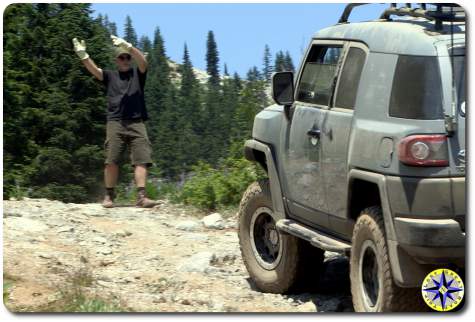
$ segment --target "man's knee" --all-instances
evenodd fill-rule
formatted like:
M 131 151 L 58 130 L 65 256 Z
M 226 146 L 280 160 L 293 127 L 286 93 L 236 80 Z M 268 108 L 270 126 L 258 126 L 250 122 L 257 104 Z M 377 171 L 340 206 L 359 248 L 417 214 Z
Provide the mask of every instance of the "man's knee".
M 118 165 L 117 163 L 109 162 L 107 163 L 105 163 L 105 169 L 108 170 L 113 170 L 118 169 Z

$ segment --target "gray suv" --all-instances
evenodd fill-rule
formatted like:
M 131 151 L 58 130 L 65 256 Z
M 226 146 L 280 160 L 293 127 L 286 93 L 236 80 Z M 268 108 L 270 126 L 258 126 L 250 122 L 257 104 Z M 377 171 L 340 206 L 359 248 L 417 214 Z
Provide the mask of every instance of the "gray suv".
M 454 4 L 421 5 L 416 8 L 390 6 L 377 20 L 349 24 L 348 18 L 355 4 L 349 4 L 337 24 L 317 32 L 311 40 L 298 72 L 275 73 L 272 80 L 273 98 L 277 104 L 267 107 L 255 117 L 252 138 L 245 143 L 245 158 L 259 163 L 266 172 L 268 179 L 250 185 L 242 198 L 240 206 L 239 235 L 242 256 L 250 276 L 263 292 L 284 293 L 318 280 L 326 251 L 338 252 L 349 256 L 352 299 L 355 311 L 374 312 L 428 310 L 421 296 L 421 284 L 427 274 L 438 267 L 464 271 L 466 237 L 465 232 L 466 197 L 465 174 L 465 15 L 462 8 Z

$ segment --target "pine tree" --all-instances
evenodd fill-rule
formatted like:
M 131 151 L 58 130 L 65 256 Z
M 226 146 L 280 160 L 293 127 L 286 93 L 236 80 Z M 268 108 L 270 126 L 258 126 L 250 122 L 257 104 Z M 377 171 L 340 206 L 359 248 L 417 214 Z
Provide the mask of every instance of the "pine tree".
M 224 76 L 229 76 L 228 67 L 227 69 L 227 65 L 225 62 L 224 67 Z
M 255 66 L 248 71 L 248 77 L 247 82 L 241 92 L 240 99 L 235 111 L 233 118 L 232 139 L 233 147 L 238 147 L 238 149 L 242 148 L 245 140 L 251 138 L 252 127 L 255 115 L 264 108 L 268 104 L 265 92 L 266 84 L 264 80 L 261 80 L 256 77 L 256 72 L 260 73 Z M 238 158 L 238 154 L 233 156 Z M 234 154 L 236 153 L 235 148 L 234 149 Z
M 226 141 L 224 142 L 225 146 L 225 150 L 227 150 L 232 141 L 230 130 L 234 127 L 233 118 L 240 100 L 240 93 L 242 84 L 240 78 L 236 72 L 233 77 L 227 77 L 223 79 L 222 94 L 223 98 L 222 111 L 223 115 L 222 120 L 223 133 L 223 137 Z
M 153 157 L 162 175 L 166 177 L 173 178 L 177 173 L 179 165 L 174 161 L 178 159 L 177 150 L 177 135 L 181 130 L 177 121 L 177 90 L 173 85 L 170 78 L 170 69 L 163 39 L 157 26 L 154 35 L 151 53 L 148 55 L 149 67 L 145 92 L 145 96 L 147 107 L 149 114 L 148 129 L 153 151 Z
M 262 74 L 261 74 L 256 66 L 254 66 L 248 71 L 247 76 L 247 80 L 250 82 L 255 82 L 263 79 L 263 78 Z
M 263 70 L 262 72 L 265 79 L 268 84 L 271 80 L 271 77 L 274 70 L 274 68 L 272 65 L 271 59 L 271 54 L 269 46 L 266 43 L 264 51 L 263 66 Z
M 138 41 L 137 39 L 137 35 L 133 26 L 132 21 L 129 15 L 127 15 L 126 18 L 124 29 L 124 40 L 128 41 L 130 43 L 134 46 L 137 46 Z
M 236 71 L 233 75 L 233 85 L 239 93 L 242 89 L 242 81 L 238 73 Z
M 208 82 L 211 86 L 215 87 L 219 87 L 220 80 L 219 71 L 219 59 L 216 41 L 215 40 L 213 31 L 209 31 L 207 41 L 207 51 L 206 56 L 207 68 L 206 70 L 210 77 Z
M 202 135 L 201 110 L 201 99 L 200 86 L 195 76 L 186 43 L 184 46 L 183 63 L 180 69 L 182 78 L 179 92 L 178 107 L 178 117 L 177 121 L 182 131 L 178 141 L 177 148 L 179 151 L 179 163 L 183 166 L 178 171 L 182 173 L 190 170 L 192 165 L 196 164 L 200 157 L 200 136 Z
M 209 30 L 207 41 L 207 51 L 206 55 L 207 71 L 209 76 L 207 84 L 207 89 L 205 97 L 205 101 L 203 115 L 203 139 L 209 143 L 204 146 L 202 151 L 203 159 L 212 164 L 216 165 L 226 149 L 225 143 L 227 142 L 223 120 L 224 116 L 222 105 L 222 97 L 221 86 L 218 63 L 219 63 L 219 55 L 213 32 Z
M 137 48 L 139 48 L 142 52 L 150 54 L 150 53 L 152 49 L 152 43 L 150 39 L 146 36 L 141 36 L 138 43 Z
M 97 19 L 92 19 L 90 5 L 86 4 L 43 4 L 16 4 L 8 6 L 4 14 L 4 121 L 4 148 L 6 176 L 4 176 L 5 192 L 10 194 L 12 184 L 19 181 L 31 188 L 31 195 L 78 202 L 85 201 L 98 193 L 102 179 L 105 108 L 106 104 L 102 86 L 85 70 L 72 49 L 71 38 L 75 36 L 86 41 L 89 54 L 99 66 L 107 66 L 111 54 L 103 49 L 108 47 L 107 31 Z
M 110 22 L 108 26 L 109 33 L 112 35 L 117 35 L 118 33 L 117 26 L 115 22 Z
M 286 71 L 290 71 L 295 72 L 295 68 L 291 57 L 289 52 L 287 50 L 284 59 L 284 67 Z
M 275 63 L 275 67 L 274 68 L 276 72 L 281 72 L 286 70 L 285 61 L 285 56 L 283 52 L 281 51 L 280 51 L 276 53 Z

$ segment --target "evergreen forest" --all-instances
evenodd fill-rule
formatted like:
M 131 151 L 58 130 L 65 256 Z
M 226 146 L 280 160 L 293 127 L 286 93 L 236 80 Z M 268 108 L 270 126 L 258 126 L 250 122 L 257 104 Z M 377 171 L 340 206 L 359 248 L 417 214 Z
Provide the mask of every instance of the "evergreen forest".
M 146 53 L 149 65 L 145 90 L 145 97 L 149 118 L 146 124 L 153 151 L 154 166 L 150 169 L 147 191 L 151 198 L 166 198 L 208 209 L 237 205 L 246 186 L 263 175 L 259 167 L 243 159 L 243 144 L 250 138 L 254 116 L 266 106 L 272 104 L 269 94 L 270 78 L 274 71 L 295 70 L 289 52 L 279 50 L 273 55 L 268 45 L 263 44 L 262 66 L 249 66 L 247 74 L 242 76 L 229 71 L 224 57 L 220 56 L 214 32 L 210 30 L 206 36 L 206 78 L 198 77 L 190 59 L 190 52 L 184 42 L 182 61 L 171 62 L 166 51 L 166 39 L 157 25 L 152 39 L 144 35 L 137 35 L 133 25 L 133 17 L 127 17 L 122 26 L 118 26 L 105 15 L 94 17 L 90 4 L 11 4 L 4 11 L 3 56 L 3 198 L 45 198 L 78 203 L 100 201 L 103 196 L 104 147 L 106 116 L 106 100 L 103 85 L 88 73 L 74 52 L 71 40 L 75 37 L 86 40 L 87 51 L 96 64 L 103 69 L 115 69 L 110 34 L 118 35 Z M 130 200 L 134 199 L 133 174 L 128 155 L 125 153 L 117 189 L 121 199 Z

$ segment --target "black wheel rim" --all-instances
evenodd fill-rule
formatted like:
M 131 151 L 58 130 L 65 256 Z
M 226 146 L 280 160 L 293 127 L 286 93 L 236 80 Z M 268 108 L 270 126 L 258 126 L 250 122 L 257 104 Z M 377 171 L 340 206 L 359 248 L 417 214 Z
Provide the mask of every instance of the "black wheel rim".
M 361 266 L 361 272 L 363 292 L 364 292 L 367 303 L 370 307 L 374 307 L 378 300 L 379 291 L 380 287 L 379 278 L 379 270 L 377 258 L 376 253 L 373 246 L 368 244 L 362 251 Z
M 251 234 L 252 234 L 253 245 L 259 262 L 267 269 L 272 269 L 279 257 L 281 250 L 281 241 L 280 236 L 276 228 L 275 222 L 271 214 L 264 211 L 256 212 L 254 215 Z

